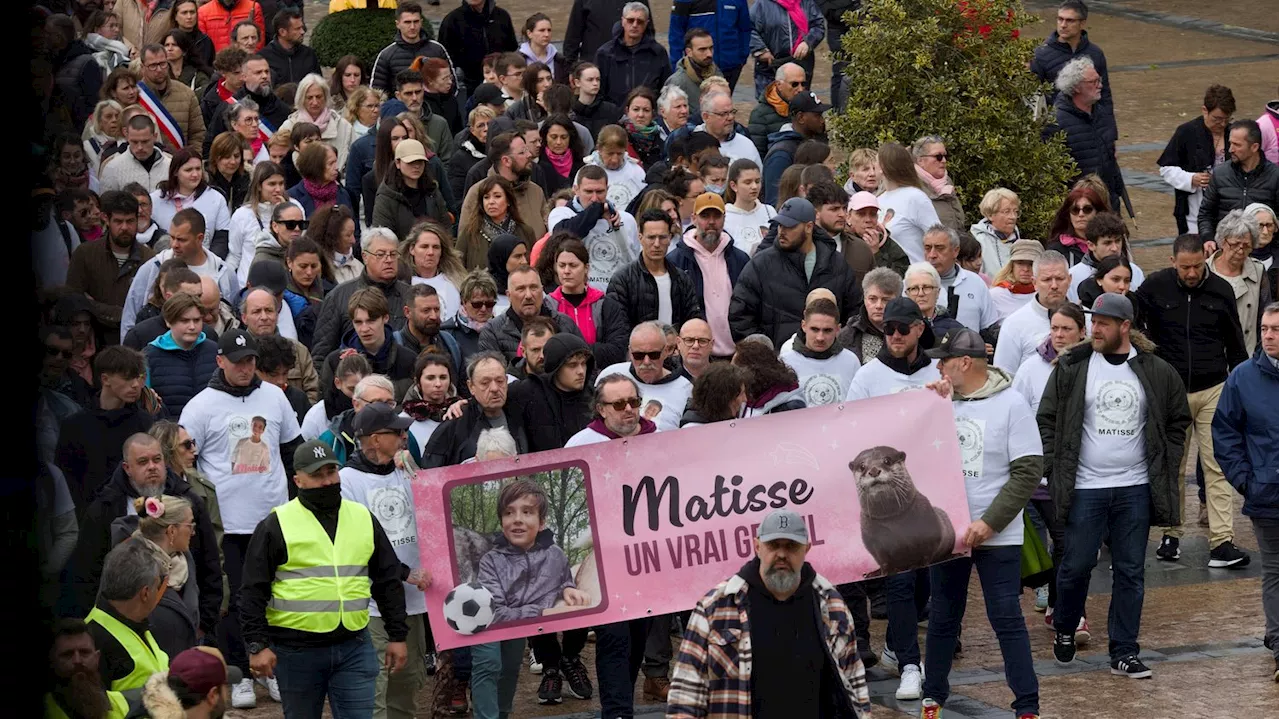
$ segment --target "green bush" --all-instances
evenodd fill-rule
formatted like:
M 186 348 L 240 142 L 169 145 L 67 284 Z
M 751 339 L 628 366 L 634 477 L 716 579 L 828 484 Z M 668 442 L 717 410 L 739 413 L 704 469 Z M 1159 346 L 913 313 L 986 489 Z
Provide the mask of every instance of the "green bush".
M 1041 140 L 1041 130 L 1052 118 L 1048 112 L 1035 119 L 1030 101 L 1046 88 L 1027 70 L 1037 40 L 1021 36 L 1017 28 L 1040 21 L 1015 0 L 864 0 L 860 11 L 845 15 L 850 30 L 842 39 L 842 54 L 850 61 L 847 77 L 849 98 L 846 110 L 827 122 L 833 141 L 845 148 L 873 147 L 890 140 L 907 145 L 925 134 L 938 134 L 947 141 L 950 177 L 971 221 L 980 220 L 978 206 L 984 192 L 999 185 L 1015 191 L 1021 199 L 1020 229 L 1025 237 L 1043 238 L 1076 170 L 1059 135 L 1047 143 Z
M 354 55 L 362 59 L 370 69 L 378 53 L 396 38 L 395 10 L 386 8 L 347 10 L 327 15 L 314 27 L 310 42 L 322 65 L 333 68 L 344 55 Z M 423 18 L 423 32 L 425 37 L 434 39 L 434 28 L 427 19 Z

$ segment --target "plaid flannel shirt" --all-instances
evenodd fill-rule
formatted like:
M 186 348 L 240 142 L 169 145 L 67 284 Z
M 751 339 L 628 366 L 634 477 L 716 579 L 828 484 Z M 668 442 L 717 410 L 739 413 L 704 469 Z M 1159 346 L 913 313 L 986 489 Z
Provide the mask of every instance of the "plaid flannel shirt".
M 748 585 L 740 576 L 735 575 L 708 592 L 693 610 L 680 649 L 669 692 L 667 719 L 746 719 L 752 716 L 751 676 L 752 654 L 747 611 Z M 836 589 L 822 575 L 815 575 L 813 584 L 822 612 L 821 634 L 833 665 L 838 671 L 847 697 L 857 719 L 868 719 L 871 715 L 871 706 L 863 665 L 857 653 L 851 615 Z

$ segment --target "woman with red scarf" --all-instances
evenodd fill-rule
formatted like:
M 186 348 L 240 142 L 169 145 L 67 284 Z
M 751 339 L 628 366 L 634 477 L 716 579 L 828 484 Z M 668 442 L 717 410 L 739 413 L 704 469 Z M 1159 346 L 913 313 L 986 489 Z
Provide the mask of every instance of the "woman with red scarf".
M 1076 265 L 1090 251 L 1085 237 L 1085 229 L 1092 218 L 1099 212 L 1109 212 L 1111 208 L 1107 197 L 1096 190 L 1092 185 L 1081 182 L 1072 189 L 1053 218 L 1047 242 L 1047 249 L 1057 251 L 1067 258 L 1069 265 Z
M 453 378 L 455 371 L 447 355 L 428 349 L 418 356 L 413 372 L 414 383 L 406 393 L 402 407 L 404 413 L 415 421 L 410 425 L 408 448 L 415 462 L 421 465 L 421 453 L 439 425 L 444 421 L 444 415 L 456 398 Z
M 1009 259 L 993 278 L 990 294 L 992 304 L 999 314 L 1000 319 L 1004 319 L 1027 303 L 1035 294 L 1033 264 L 1043 251 L 1041 244 L 1034 240 L 1017 240 L 1013 245 Z
M 333 148 L 326 144 L 317 142 L 308 145 L 301 151 L 295 164 L 303 180 L 289 189 L 288 194 L 299 202 L 308 218 L 321 208 L 337 204 L 345 206 L 354 213 L 354 208 L 348 191 L 336 182 L 339 175 L 337 153 Z M 360 231 L 358 219 L 356 219 L 356 233 Z

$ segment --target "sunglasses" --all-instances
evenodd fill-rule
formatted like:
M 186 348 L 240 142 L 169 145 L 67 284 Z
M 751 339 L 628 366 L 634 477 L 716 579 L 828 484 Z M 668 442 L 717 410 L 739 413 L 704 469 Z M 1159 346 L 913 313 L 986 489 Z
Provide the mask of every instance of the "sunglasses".
M 472 308 L 477 310 L 482 309 L 493 309 L 496 305 L 496 300 L 481 300 L 479 301 L 470 301 L 469 304 Z
M 625 410 L 628 406 L 632 409 L 637 409 L 642 405 L 642 400 L 637 397 L 633 397 L 609 402 L 603 402 L 602 404 L 620 412 Z
M 883 328 L 885 336 L 900 335 L 907 336 L 910 332 L 912 326 L 908 323 L 892 321 L 883 323 Z
M 1095 213 L 1095 208 L 1091 205 L 1087 205 L 1083 206 L 1073 206 L 1070 211 L 1074 215 L 1089 215 Z
M 301 229 L 302 230 L 308 229 L 309 221 L 304 219 L 305 220 L 281 220 L 276 222 L 280 224 L 288 230 L 292 231 Z
M 949 155 L 945 153 L 939 153 L 928 155 L 924 155 L 921 157 L 927 157 L 932 158 L 939 162 L 947 162 Z
M 178 444 L 185 450 L 190 451 L 194 451 L 196 448 L 196 441 L 193 439 L 189 439 L 181 442 Z
M 801 88 L 807 86 L 807 81 L 793 81 L 788 84 L 792 88 Z
M 60 349 L 52 346 L 46 346 L 45 348 L 46 356 L 52 357 L 60 355 L 63 359 L 70 359 L 73 355 L 73 351 Z
M 663 350 L 658 350 L 647 352 L 637 351 L 632 351 L 631 354 L 632 359 L 636 361 L 641 361 L 647 359 L 651 361 L 656 361 L 660 360 L 663 352 Z

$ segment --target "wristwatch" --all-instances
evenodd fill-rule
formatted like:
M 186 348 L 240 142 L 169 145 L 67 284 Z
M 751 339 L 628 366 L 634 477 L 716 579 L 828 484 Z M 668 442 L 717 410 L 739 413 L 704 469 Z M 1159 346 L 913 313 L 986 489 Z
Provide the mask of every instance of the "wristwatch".
M 246 651 L 250 656 L 255 655 L 267 649 L 267 645 L 260 642 L 251 642 L 246 645 Z

